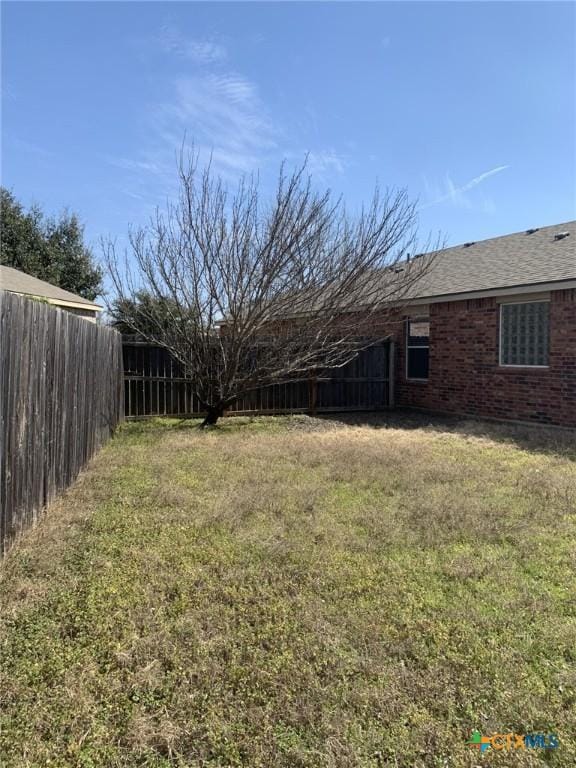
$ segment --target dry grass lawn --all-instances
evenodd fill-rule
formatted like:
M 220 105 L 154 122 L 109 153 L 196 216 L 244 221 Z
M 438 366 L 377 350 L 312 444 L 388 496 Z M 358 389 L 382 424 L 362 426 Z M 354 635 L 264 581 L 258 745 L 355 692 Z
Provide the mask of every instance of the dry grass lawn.
M 296 418 L 229 419 L 211 433 L 199 433 L 190 422 L 127 423 L 33 531 L 26 533 L 3 563 L 2 696 L 2 766 L 165 767 L 334 768 L 392 766 L 573 766 L 576 761 L 576 450 L 567 437 L 471 424 L 390 422 L 385 429 Z M 486 734 L 533 731 L 558 734 L 559 749 L 478 754 L 464 743 L 474 727 Z

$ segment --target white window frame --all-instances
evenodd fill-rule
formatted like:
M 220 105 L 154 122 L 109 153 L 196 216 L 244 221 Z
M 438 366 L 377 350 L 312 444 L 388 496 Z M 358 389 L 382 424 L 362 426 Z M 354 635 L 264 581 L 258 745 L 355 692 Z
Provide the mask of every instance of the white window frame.
M 533 299 L 517 301 L 503 301 L 499 303 L 499 337 L 498 341 L 499 345 L 498 354 L 498 361 L 499 367 L 508 368 L 524 368 L 545 369 L 549 369 L 549 364 L 544 365 L 528 364 L 514 364 L 502 362 L 503 336 L 503 318 L 502 307 L 509 305 L 514 305 L 534 303 L 546 303 L 550 305 L 550 298 L 539 298 L 537 299 Z M 548 334 L 550 331 L 550 325 L 548 325 Z M 549 345 L 548 347 L 548 356 L 549 354 Z
M 406 381 L 414 382 L 427 383 L 429 380 L 429 376 L 426 378 L 422 378 L 410 377 L 408 374 L 408 367 L 409 349 L 421 349 L 426 348 L 421 345 L 409 345 L 410 327 L 410 322 L 428 322 L 430 326 L 430 315 L 415 315 L 406 317 L 405 340 L 405 348 L 406 352 L 405 357 L 405 373 Z M 430 354 L 430 335 L 427 348 L 428 350 L 428 354 Z

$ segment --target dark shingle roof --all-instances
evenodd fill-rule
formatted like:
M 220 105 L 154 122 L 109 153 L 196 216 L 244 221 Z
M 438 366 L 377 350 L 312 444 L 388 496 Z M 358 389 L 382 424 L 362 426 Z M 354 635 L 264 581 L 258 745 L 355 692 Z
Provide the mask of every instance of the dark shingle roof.
M 89 300 L 22 272 L 14 268 L 6 266 L 0 266 L 0 289 L 15 293 L 45 298 L 55 304 L 83 304 L 88 309 L 100 310 L 101 306 Z
M 429 270 L 414 287 L 413 298 L 422 299 L 507 288 L 515 288 L 550 283 L 576 279 L 576 220 L 532 230 L 497 237 L 471 244 L 452 247 L 439 251 Z M 557 234 L 569 232 L 567 237 L 556 239 Z

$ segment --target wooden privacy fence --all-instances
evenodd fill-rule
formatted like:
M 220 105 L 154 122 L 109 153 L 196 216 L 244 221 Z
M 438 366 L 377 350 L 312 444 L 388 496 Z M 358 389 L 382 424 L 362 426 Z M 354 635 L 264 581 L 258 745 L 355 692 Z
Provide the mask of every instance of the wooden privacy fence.
M 122 417 L 122 358 L 121 337 L 117 332 L 41 302 L 0 291 L 0 543 L 3 553 L 19 532 L 35 521 L 40 510 L 61 490 L 73 481 L 84 464 L 109 437 Z
M 375 410 L 392 406 L 393 397 L 390 374 L 393 350 L 390 342 L 373 346 L 360 353 L 357 358 L 342 368 L 332 369 L 321 376 L 271 385 L 256 389 L 242 397 L 227 410 L 227 414 L 274 414 L 285 413 Z M 200 416 L 204 412 L 194 392 L 193 381 L 184 376 L 180 366 L 164 348 L 128 339 L 123 342 L 125 402 L 126 418 L 139 418 L 153 416 Z

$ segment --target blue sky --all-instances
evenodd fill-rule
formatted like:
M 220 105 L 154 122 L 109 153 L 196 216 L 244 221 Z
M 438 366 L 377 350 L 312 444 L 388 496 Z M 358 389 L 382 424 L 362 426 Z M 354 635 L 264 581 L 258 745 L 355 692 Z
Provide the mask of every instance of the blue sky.
M 260 170 L 265 188 L 283 158 L 294 164 L 310 153 L 310 168 L 317 182 L 343 194 L 352 207 L 369 197 L 376 180 L 382 185 L 405 187 L 420 203 L 422 233 L 440 230 L 451 244 L 572 219 L 576 213 L 575 5 L 555 2 L 253 3 L 80 2 L 68 3 L 2 3 L 2 180 L 26 205 L 35 200 L 51 213 L 67 206 L 81 214 L 91 244 L 102 235 L 124 236 L 129 223 L 140 223 L 174 191 L 175 152 L 186 132 L 204 155 L 213 152 L 214 167 L 230 181 L 243 171 Z

